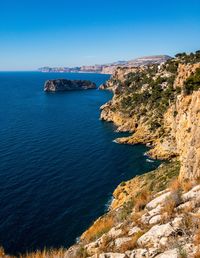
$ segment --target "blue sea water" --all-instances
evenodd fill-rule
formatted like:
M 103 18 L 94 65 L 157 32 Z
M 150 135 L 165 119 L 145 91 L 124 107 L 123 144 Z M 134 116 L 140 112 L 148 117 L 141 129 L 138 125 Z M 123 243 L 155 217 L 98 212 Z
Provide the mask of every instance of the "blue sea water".
M 111 123 L 99 121 L 99 107 L 112 97 L 111 92 L 94 90 L 57 93 L 43 93 L 44 80 L 56 78 L 85 79 L 93 80 L 98 86 L 109 78 L 109 75 L 91 74 L 57 74 L 33 72 L 0 72 L 0 79 L 0 245 L 3 245 L 7 252 L 15 254 L 46 247 L 67 247 L 74 243 L 75 239 L 99 216 L 104 213 L 113 191 L 118 184 L 135 176 L 151 170 L 158 166 L 159 162 L 148 162 L 143 154 L 148 149 L 142 145 L 132 146 L 115 144 L 113 140 L 121 134 L 114 132 L 115 128 Z

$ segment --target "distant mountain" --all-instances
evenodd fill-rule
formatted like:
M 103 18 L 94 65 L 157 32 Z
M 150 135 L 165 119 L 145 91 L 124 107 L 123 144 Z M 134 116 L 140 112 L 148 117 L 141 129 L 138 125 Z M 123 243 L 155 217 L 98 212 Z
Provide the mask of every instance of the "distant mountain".
M 127 62 L 128 66 L 137 66 L 153 64 L 157 64 L 165 62 L 170 59 L 171 59 L 171 57 L 167 55 L 156 55 L 154 56 L 148 56 L 142 57 L 132 60 L 131 60 Z
M 163 63 L 170 59 L 171 59 L 171 57 L 167 55 L 156 55 L 154 56 L 147 56 L 128 61 L 118 61 L 111 63 L 100 65 L 83 66 L 79 67 L 71 67 L 73 68 L 67 67 L 49 67 L 47 66 L 39 68 L 38 70 L 42 72 L 58 72 L 63 73 L 61 72 L 74 73 L 97 73 L 112 74 L 118 66 L 119 67 L 136 67 L 146 65 Z

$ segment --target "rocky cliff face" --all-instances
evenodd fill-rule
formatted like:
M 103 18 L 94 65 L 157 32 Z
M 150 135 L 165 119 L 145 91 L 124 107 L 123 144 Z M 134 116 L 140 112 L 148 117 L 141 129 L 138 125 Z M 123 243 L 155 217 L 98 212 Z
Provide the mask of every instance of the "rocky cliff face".
M 117 187 L 113 194 L 114 198 L 108 213 L 97 219 L 91 227 L 83 233 L 78 243 L 70 248 L 66 254 L 70 257 L 76 257 L 81 250 L 81 257 L 102 258 L 139 258 L 143 257 L 150 258 L 162 258 L 169 257 L 173 258 L 188 257 L 195 258 L 200 257 L 200 233 L 199 229 L 200 217 L 200 201 L 199 197 L 200 189 L 199 180 L 200 170 L 200 70 L 200 51 L 193 55 L 180 54 L 174 59 L 168 60 L 165 64 L 134 68 L 118 68 L 114 73 L 111 79 L 100 88 L 112 90 L 114 94 L 113 99 L 101 107 L 101 119 L 106 121 L 113 122 L 117 125 L 119 131 L 128 131 L 133 133 L 132 136 L 116 139 L 116 141 L 123 144 L 131 144 L 144 143 L 152 147 L 148 154 L 154 158 L 167 159 L 171 161 L 162 165 L 156 170 L 122 183 Z
M 192 95 L 186 96 L 181 95 L 177 100 L 174 106 L 169 110 L 169 114 L 176 111 L 171 110 L 175 107 L 177 114 L 174 118 L 170 117 L 171 123 L 171 133 L 174 137 L 174 141 L 176 148 L 176 152 L 178 153 L 181 164 L 180 178 L 184 179 L 187 178 L 191 179 L 200 177 L 200 91 L 196 91 L 191 94 Z
M 44 87 L 44 91 L 48 92 L 65 91 L 80 90 L 95 89 L 96 87 L 95 83 L 91 82 L 92 81 L 82 80 L 71 80 L 61 79 L 58 79 L 54 80 L 50 80 L 46 81 Z
M 197 86 L 195 90 L 190 91 L 188 87 L 193 87 L 190 83 L 192 76 L 196 74 L 200 66 L 200 62 L 194 63 L 183 63 L 179 59 L 175 59 L 168 62 L 161 66 L 155 67 L 128 69 L 118 69 L 104 87 L 108 89 L 112 89 L 114 93 L 113 99 L 109 102 L 101 107 L 101 119 L 114 122 L 118 127 L 118 131 L 130 131 L 134 134 L 128 137 L 116 139 L 116 142 L 130 144 L 142 143 L 151 145 L 152 147 L 148 154 L 154 158 L 167 159 L 177 156 L 181 163 L 180 179 L 200 177 L 200 148 L 199 150 L 200 141 L 199 137 L 200 133 L 200 114 L 199 116 L 200 93 Z M 140 81 L 143 76 L 148 76 L 144 81 Z M 153 76 L 153 82 L 150 80 Z M 136 86 L 141 83 L 140 87 Z M 134 79 L 137 82 L 133 83 Z M 197 82 L 198 86 L 200 82 Z
M 200 63 L 188 64 L 184 64 L 180 63 L 178 67 L 177 77 L 176 78 L 174 82 L 174 86 L 177 87 L 183 87 L 184 83 L 191 74 L 195 73 L 196 69 L 199 68 L 200 68 Z

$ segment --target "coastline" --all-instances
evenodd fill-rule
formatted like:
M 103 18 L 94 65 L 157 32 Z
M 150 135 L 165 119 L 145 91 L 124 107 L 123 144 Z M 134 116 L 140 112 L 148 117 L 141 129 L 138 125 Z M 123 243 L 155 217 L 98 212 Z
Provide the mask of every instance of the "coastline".
M 196 136 L 199 117 L 195 116 L 199 95 L 198 89 L 185 94 L 185 84 L 200 67 L 200 63 L 194 64 L 177 64 L 179 58 L 171 60 L 159 67 L 155 74 L 154 66 L 146 68 L 138 68 L 124 69 L 118 68 L 109 81 L 99 89 L 104 90 L 108 89 L 114 91 L 113 99 L 102 106 L 100 118 L 105 121 L 114 123 L 118 132 L 131 132 L 132 136 L 116 138 L 114 142 L 120 144 L 144 144 L 151 148 L 146 154 L 150 163 L 154 159 L 167 160 L 155 170 L 121 183 L 113 192 L 113 199 L 109 211 L 95 221 L 82 235 L 78 244 L 82 246 L 88 257 L 97 258 L 99 253 L 104 257 L 135 257 L 163 257 L 178 257 L 184 252 L 193 257 L 199 251 L 191 237 L 189 242 L 185 236 L 181 249 L 177 246 L 173 249 L 169 249 L 170 233 L 159 233 L 159 239 L 155 238 L 158 230 L 169 225 L 173 227 L 172 232 L 184 226 L 188 211 L 198 214 L 199 201 L 193 195 L 195 206 L 189 202 L 189 208 L 185 210 L 186 204 L 185 195 L 200 189 L 198 180 L 199 170 L 195 165 L 196 172 L 193 171 L 194 167 L 191 160 L 193 154 L 195 164 L 197 157 L 194 153 L 199 146 L 194 146 L 194 135 L 190 133 L 193 132 Z M 150 80 L 147 76 L 150 72 L 155 75 L 152 81 L 152 87 L 157 87 L 160 83 L 163 91 L 169 86 L 169 95 L 166 103 L 165 94 L 160 96 L 159 90 L 154 92 L 163 102 L 163 106 L 157 103 L 155 97 L 146 104 L 152 107 L 148 110 L 144 105 L 145 101 L 143 97 L 145 91 L 149 94 L 146 82 Z M 142 77 L 141 88 L 138 89 L 138 81 L 134 84 L 134 75 L 139 73 Z M 194 221 L 191 221 L 194 237 L 198 234 Z M 130 111 L 131 95 L 132 93 L 135 101 L 138 105 L 133 105 Z M 133 89 L 127 90 L 131 82 L 135 86 L 136 94 Z M 192 137 L 192 150 L 188 149 L 187 145 Z M 77 247 L 72 247 L 69 251 L 70 256 Z M 149 244 L 153 246 L 151 256 L 149 252 Z M 163 108 L 163 115 L 156 112 Z M 151 231 L 158 229 L 151 237 Z M 142 96 L 144 103 L 140 100 L 138 96 Z M 188 233 L 191 228 L 184 228 Z M 134 229 L 134 234 L 129 232 Z M 176 235 L 176 241 L 180 241 Z M 188 163 L 192 164 L 189 169 Z M 193 120 L 188 121 L 187 117 Z M 180 221 L 177 225 L 175 221 Z M 164 249 L 160 250 L 162 245 Z
M 150 164 L 154 159 L 167 160 L 156 169 L 120 183 L 113 193 L 113 199 L 107 211 L 101 216 L 78 238 L 78 242 L 62 253 L 61 257 L 78 258 L 112 258 L 116 257 L 125 258 L 155 258 L 171 257 L 177 258 L 185 254 L 196 258 L 199 251 L 200 240 L 196 240 L 199 235 L 200 212 L 199 155 L 195 152 L 199 147 L 199 105 L 200 93 L 199 89 L 200 63 L 183 64 L 184 59 L 179 60 L 180 56 L 160 66 L 133 68 L 127 70 L 119 68 L 102 89 L 111 89 L 114 93 L 113 98 L 100 108 L 101 112 L 100 116 L 101 120 L 114 123 L 117 128 L 117 132 L 131 132 L 129 136 L 116 138 L 117 144 L 143 144 L 151 148 L 144 154 Z

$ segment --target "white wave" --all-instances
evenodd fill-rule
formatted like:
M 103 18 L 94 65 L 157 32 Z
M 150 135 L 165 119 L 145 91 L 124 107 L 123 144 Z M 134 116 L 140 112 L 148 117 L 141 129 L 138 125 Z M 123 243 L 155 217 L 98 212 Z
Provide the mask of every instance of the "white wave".
M 118 141 L 116 139 L 111 142 L 113 142 L 118 144 Z
M 147 162 L 152 163 L 154 162 L 154 160 L 146 159 Z
M 114 197 L 112 196 L 110 197 L 109 198 L 106 204 L 105 205 L 105 210 L 106 212 L 109 211 L 110 207 L 111 204 L 114 199 Z

